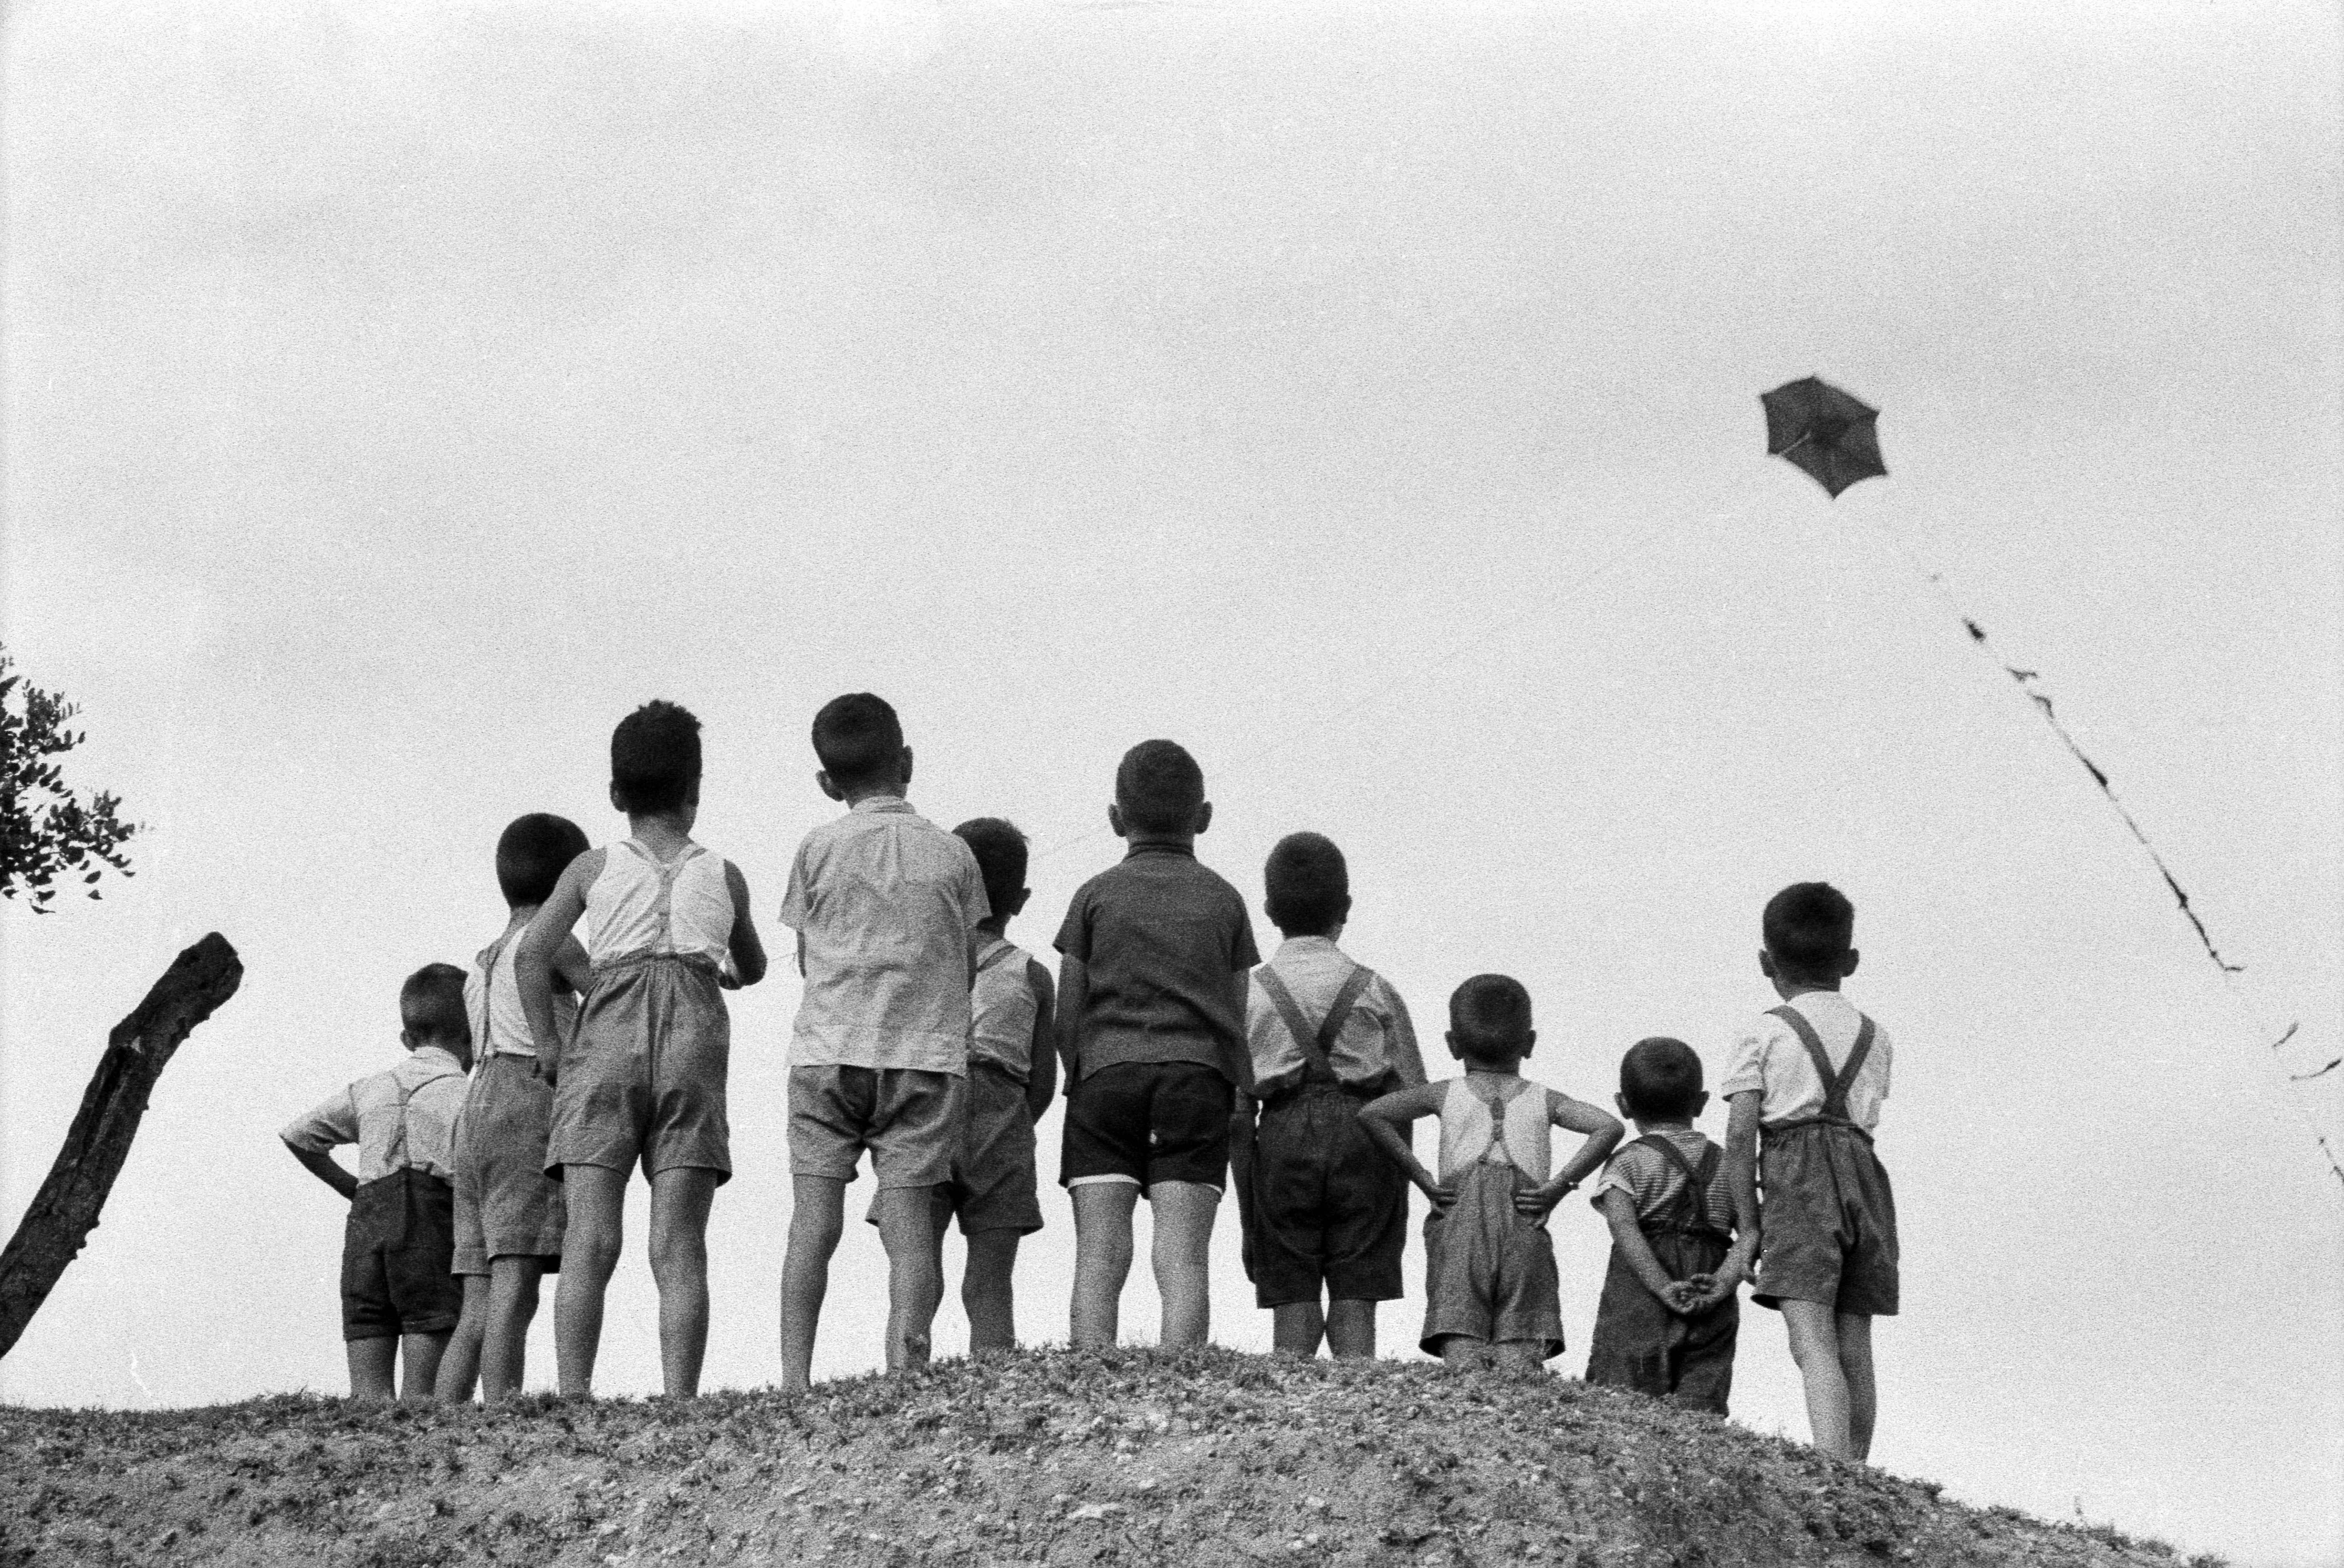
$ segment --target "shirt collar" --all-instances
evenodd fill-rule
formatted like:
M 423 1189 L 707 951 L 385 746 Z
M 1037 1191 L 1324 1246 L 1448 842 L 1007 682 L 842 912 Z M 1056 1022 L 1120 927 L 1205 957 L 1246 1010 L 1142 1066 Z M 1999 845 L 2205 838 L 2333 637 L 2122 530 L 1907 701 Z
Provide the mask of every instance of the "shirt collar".
M 1127 860 L 1147 855 L 1163 855 L 1195 859 L 1192 846 L 1156 841 L 1144 841 L 1130 845 L 1125 856 Z
M 410 1054 L 411 1059 L 436 1067 L 441 1067 L 448 1072 L 461 1074 L 464 1070 L 453 1054 L 445 1048 L 435 1045 L 416 1047 Z
M 1308 935 L 1284 938 L 1273 956 L 1273 958 L 1317 953 L 1339 953 L 1339 949 L 1335 941 L 1322 935 Z
M 864 799 L 854 804 L 850 809 L 853 813 L 907 813 L 912 810 L 906 799 L 900 796 L 874 795 Z

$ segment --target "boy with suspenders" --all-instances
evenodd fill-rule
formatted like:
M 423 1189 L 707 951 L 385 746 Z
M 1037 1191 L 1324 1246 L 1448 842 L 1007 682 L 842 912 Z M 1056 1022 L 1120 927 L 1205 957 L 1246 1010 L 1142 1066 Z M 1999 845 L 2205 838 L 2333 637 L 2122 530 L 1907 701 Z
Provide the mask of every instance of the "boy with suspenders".
M 279 1135 L 298 1161 L 349 1201 L 341 1277 L 343 1323 L 353 1399 L 387 1401 L 395 1396 L 394 1366 L 404 1361 L 404 1386 L 396 1395 L 412 1403 L 432 1400 L 437 1368 L 460 1315 L 460 1297 L 450 1268 L 452 1250 L 451 1129 L 464 1099 L 471 1044 L 463 1003 L 464 972 L 450 964 L 432 964 L 409 976 L 400 989 L 401 1042 L 410 1055 L 396 1067 L 359 1080 L 283 1128 Z M 359 1170 L 354 1177 L 329 1151 L 352 1142 L 359 1147 Z
M 527 1334 L 539 1305 L 542 1275 L 558 1270 L 566 1220 L 562 1185 L 544 1172 L 554 1088 L 539 1072 L 534 1045 L 515 978 L 521 936 L 569 865 L 590 848 L 582 830 L 563 816 L 531 813 L 510 823 L 498 840 L 494 867 L 510 915 L 502 936 L 478 955 L 466 981 L 465 998 L 474 1042 L 475 1071 L 454 1134 L 455 1244 L 452 1268 L 464 1285 L 462 1315 L 439 1371 L 437 1396 L 442 1402 L 467 1402 L 478 1380 L 486 1401 L 494 1403 L 521 1392 Z M 562 943 L 553 966 L 557 1035 L 566 1038 L 575 1020 L 575 998 L 591 981 L 591 965 L 582 946 L 572 936 Z
M 1731 1104 L 1726 1168 L 1742 1233 L 1759 1236 L 1755 1303 L 1782 1310 L 1803 1380 L 1815 1447 L 1860 1462 L 1867 1459 L 1877 1411 L 1870 1340 L 1872 1319 L 1898 1311 L 1898 1251 L 1893 1191 L 1871 1140 L 1889 1085 L 1891 1048 L 1887 1035 L 1840 995 L 1840 982 L 1858 967 L 1850 901 L 1825 883 L 1786 887 L 1765 905 L 1760 966 L 1783 1001 L 1737 1039 L 1721 1090 Z
M 1732 1207 L 1720 1148 L 1692 1127 L 1707 1103 L 1700 1059 L 1683 1041 L 1657 1037 L 1638 1042 L 1622 1059 L 1617 1107 L 1634 1122 L 1641 1137 L 1621 1148 L 1606 1167 L 1592 1202 L 1609 1223 L 1614 1245 L 1598 1310 L 1586 1381 L 1616 1385 L 1726 1415 L 1739 1317 L 1735 1291 L 1755 1237 L 1734 1248 Z
M 1252 972 L 1246 1019 L 1255 1087 L 1240 1098 L 1232 1138 L 1232 1175 L 1239 1202 L 1246 1264 L 1260 1306 L 1273 1312 L 1275 1351 L 1315 1357 L 1321 1337 L 1337 1358 L 1374 1357 L 1376 1304 L 1401 1297 L 1409 1189 L 1403 1173 L 1379 1152 L 1356 1115 L 1361 1105 L 1390 1090 L 1422 1085 L 1426 1074 L 1405 1003 L 1388 983 L 1337 947 L 1350 909 L 1347 867 L 1339 848 L 1320 835 L 1299 832 L 1278 842 L 1265 865 L 1266 912 L 1285 939 L 1268 962 Z

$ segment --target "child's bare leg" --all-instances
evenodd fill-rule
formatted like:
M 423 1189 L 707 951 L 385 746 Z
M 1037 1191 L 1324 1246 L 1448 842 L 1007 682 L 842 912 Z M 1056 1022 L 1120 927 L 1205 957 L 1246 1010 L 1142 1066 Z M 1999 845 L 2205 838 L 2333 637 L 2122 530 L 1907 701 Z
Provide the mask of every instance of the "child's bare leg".
M 843 1235 L 844 1179 L 799 1174 L 793 1178 L 793 1205 L 781 1288 L 780 1335 L 783 1392 L 802 1392 L 808 1389 L 816 1328 L 826 1290 L 829 1262 Z
M 1503 1375 L 1520 1378 L 1534 1378 L 1543 1375 L 1547 1342 L 1542 1340 L 1509 1340 L 1497 1342 L 1492 1350 L 1495 1368 Z
M 425 1333 L 408 1333 L 399 1341 L 400 1360 L 404 1362 L 400 1400 L 407 1403 L 429 1403 L 434 1400 L 436 1381 L 443 1355 L 454 1330 L 442 1330 Z
M 660 1301 L 660 1332 L 663 1390 L 670 1398 L 691 1398 L 697 1394 L 708 1334 L 710 1310 L 705 1239 L 711 1204 L 722 1172 L 702 1167 L 671 1167 L 652 1175 L 649 1240 L 652 1270 Z
M 487 1325 L 480 1356 L 483 1401 L 491 1404 L 517 1396 L 523 1387 L 527 1333 L 539 1306 L 543 1261 L 536 1256 L 509 1256 L 491 1259 L 490 1278 L 478 1281 L 487 1287 Z M 468 1311 L 470 1288 L 475 1280 L 468 1278 Z M 442 1391 L 448 1385 L 443 1362 Z
M 889 1325 L 885 1351 L 886 1366 L 891 1371 L 925 1364 L 931 1357 L 933 1320 L 942 1300 L 941 1238 L 933 1219 L 935 1205 L 934 1187 L 883 1188 L 876 1196 L 874 1209 L 881 1239 L 889 1259 Z
M 490 1280 L 487 1276 L 469 1275 L 463 1276 L 463 1297 L 459 1321 L 441 1361 L 435 1385 L 435 1400 L 448 1403 L 468 1403 L 471 1400 L 480 1366 L 483 1340 L 490 1312 Z
M 395 1371 L 399 1340 L 395 1336 L 386 1335 L 345 1342 L 350 1385 L 350 1399 L 362 1402 L 389 1402 L 396 1397 Z
M 1451 1334 L 1441 1337 L 1439 1345 L 1439 1353 L 1445 1367 L 1460 1371 L 1480 1370 L 1489 1365 L 1491 1348 L 1489 1341 L 1471 1335 Z
M 1836 1314 L 1830 1303 L 1785 1300 L 1779 1302 L 1794 1360 L 1802 1373 L 1814 1446 L 1838 1458 L 1854 1458 L 1850 1441 L 1850 1391 L 1841 1358 Z
M 1167 1349 L 1203 1345 L 1208 1341 L 1210 1303 L 1208 1276 L 1209 1242 L 1221 1195 L 1216 1188 L 1197 1182 L 1165 1181 L 1154 1184 L 1149 1192 L 1154 1221 L 1152 1260 L 1162 1305 L 1161 1346 Z
M 1318 1301 L 1313 1300 L 1280 1304 L 1273 1308 L 1273 1352 L 1307 1359 L 1314 1358 L 1329 1324 Z
M 1135 1183 L 1117 1181 L 1083 1184 L 1070 1189 L 1076 1230 L 1076 1251 L 1070 1313 L 1070 1340 L 1075 1347 L 1113 1346 L 1117 1340 L 1120 1297 L 1133 1259 L 1132 1219 L 1140 1190 Z
M 1836 1314 L 1838 1358 L 1848 1390 L 1849 1456 L 1861 1462 L 1867 1462 L 1876 1418 L 1876 1391 L 1871 1346 L 1872 1318 L 1867 1314 Z
M 1022 1233 L 1013 1229 L 985 1229 L 968 1236 L 962 1297 L 970 1325 L 970 1349 L 973 1355 L 1015 1349 L 1013 1276 Z
M 1336 1298 L 1329 1302 L 1325 1319 L 1326 1338 L 1331 1355 L 1340 1359 L 1372 1359 L 1376 1353 L 1376 1323 L 1377 1301 Z
M 623 1205 L 628 1170 L 594 1166 L 568 1165 L 563 1168 L 567 1217 L 555 1314 L 558 1385 L 564 1397 L 590 1397 L 602 1321 L 606 1288 L 618 1262 L 622 1238 Z

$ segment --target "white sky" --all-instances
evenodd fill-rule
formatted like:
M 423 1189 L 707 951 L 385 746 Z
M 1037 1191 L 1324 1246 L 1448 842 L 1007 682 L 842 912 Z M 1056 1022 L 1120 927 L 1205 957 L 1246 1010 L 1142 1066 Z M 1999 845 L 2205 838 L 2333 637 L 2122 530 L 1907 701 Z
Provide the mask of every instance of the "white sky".
M 1069 892 L 1116 852 L 1100 829 L 1116 756 L 1153 733 L 1192 745 L 1218 807 L 1202 854 L 1258 901 L 1260 858 L 1285 831 L 1328 831 L 1351 855 L 1355 954 L 1394 978 L 1429 1025 L 1466 973 L 1515 972 L 1541 1010 L 1535 1077 L 1602 1101 L 1634 1037 L 1680 1033 L 1718 1069 L 1735 1023 L 1773 1000 L 1754 969 L 1757 908 L 1784 881 L 1826 875 L 1854 896 L 1865 965 L 1852 992 L 1901 1042 L 1883 1142 L 1905 1226 L 1906 1315 L 1882 1327 L 1882 1463 L 1955 1491 L 2278 1564 L 2344 1557 L 2341 1193 L 2307 1128 L 2344 1136 L 2338 1079 L 2284 1087 L 2337 1053 L 2344 993 L 2337 22 L 2316 5 L 1588 7 L 167 6 L 33 4 L 12 9 L 5 72 L 5 640 L 28 673 L 86 705 L 75 776 L 118 789 L 147 824 L 134 880 L 44 920 L 6 910 L 0 1222 L 12 1223 L 50 1161 L 106 1033 L 184 943 L 218 928 L 246 956 L 246 987 L 170 1067 L 100 1230 L 0 1374 L 13 1401 L 145 1405 L 339 1385 L 337 1205 L 280 1150 L 274 1128 L 341 1082 L 395 1060 L 398 979 L 500 929 L 490 851 L 510 816 L 547 808 L 613 835 L 601 773 L 611 723 L 652 694 L 686 702 L 709 726 L 702 839 L 744 867 L 769 938 L 793 845 L 823 814 L 804 728 L 821 700 L 868 687 L 896 702 L 922 761 L 914 802 L 939 821 L 1007 814 L 1036 837 L 1035 903 L 1011 934 L 1044 948 Z M 767 1383 L 787 1200 L 782 1059 L 795 986 L 784 976 L 734 998 L 736 1178 L 715 1206 L 713 1383 Z M 2196 895 L 2264 1025 L 2305 1021 L 2287 1053 L 2266 1050 L 2104 802 L 1898 551 L 1903 541 L 2032 669 Z M 1892 476 L 1831 501 L 1763 450 L 1756 392 L 1813 372 L 1878 404 Z M 874 1237 L 841 1251 L 821 1369 L 872 1365 L 884 1323 Z M 1805 1431 L 1777 1319 L 1750 1315 L 1736 1413 L 1760 1430 Z M 615 1294 L 601 1386 L 653 1384 L 655 1323 L 638 1230 Z M 1072 1225 L 1055 1189 L 1018 1280 L 1026 1337 L 1062 1338 Z M 1571 1373 L 1581 1369 L 1606 1242 L 1582 1204 L 1558 1218 Z M 1217 1337 L 1264 1347 L 1229 1224 L 1217 1241 Z M 1385 1310 L 1385 1344 L 1412 1344 L 1421 1294 Z

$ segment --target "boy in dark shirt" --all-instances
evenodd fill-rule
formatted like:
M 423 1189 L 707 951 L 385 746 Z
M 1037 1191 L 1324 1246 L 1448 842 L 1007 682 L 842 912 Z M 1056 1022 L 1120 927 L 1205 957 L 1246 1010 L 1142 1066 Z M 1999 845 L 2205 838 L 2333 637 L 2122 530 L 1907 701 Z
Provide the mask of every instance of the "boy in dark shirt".
M 1236 1093 L 1251 1086 L 1244 1023 L 1249 969 L 1259 960 L 1243 899 L 1227 881 L 1196 862 L 1192 845 L 1212 819 L 1200 769 L 1184 747 L 1156 739 L 1133 747 L 1119 765 L 1109 824 L 1129 845 L 1125 860 L 1078 889 L 1055 942 L 1062 956 L 1058 1040 L 1069 1090 L 1059 1179 L 1073 1200 L 1077 1240 L 1070 1336 L 1076 1347 L 1116 1342 L 1120 1296 L 1132 1260 L 1132 1213 L 1143 1194 L 1155 1205 L 1154 1266 L 1163 1306 L 1161 1341 L 1166 1348 L 1205 1343 L 1209 1325 L 1207 1260 L 1211 1230 L 1226 1178 Z

